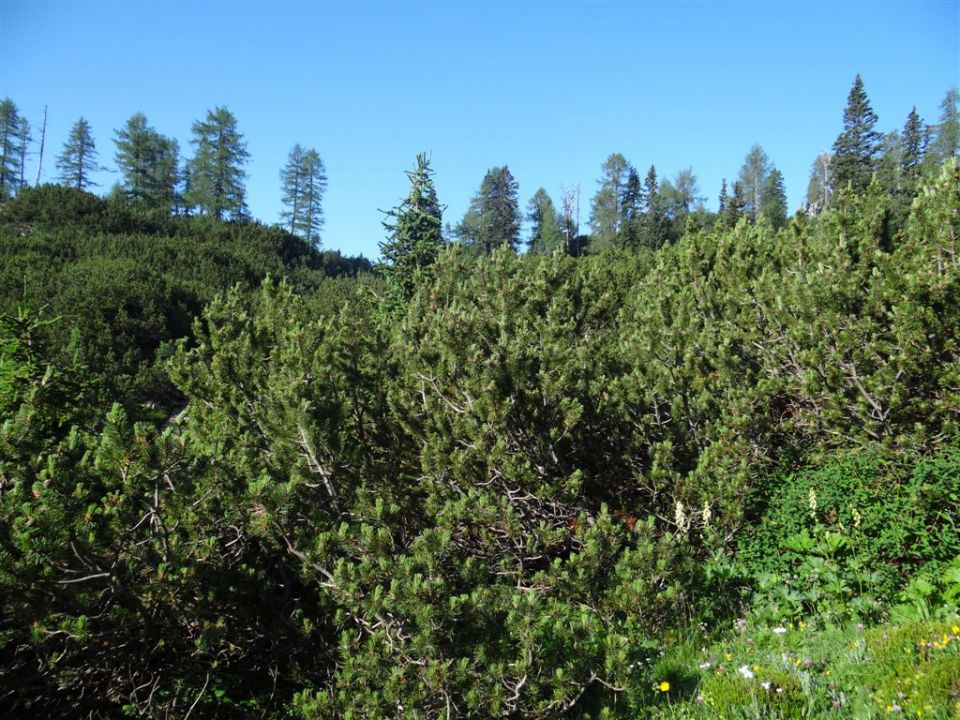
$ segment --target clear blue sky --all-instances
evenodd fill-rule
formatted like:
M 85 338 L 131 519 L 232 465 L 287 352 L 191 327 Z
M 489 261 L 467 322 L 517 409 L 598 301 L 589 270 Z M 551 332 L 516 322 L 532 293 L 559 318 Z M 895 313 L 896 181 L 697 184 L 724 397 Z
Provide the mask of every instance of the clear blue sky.
M 177 138 L 188 155 L 191 123 L 217 104 L 229 107 L 249 145 L 248 201 L 255 218 L 274 223 L 280 210 L 279 171 L 293 142 L 318 149 L 328 169 L 324 247 L 375 257 L 383 234 L 379 210 L 394 206 L 409 188 L 404 174 L 420 150 L 431 152 L 446 221 L 457 222 L 488 168 L 507 163 L 519 183 L 522 204 L 542 185 L 559 202 L 561 186 L 581 186 L 584 227 L 601 162 L 612 152 L 621 152 L 642 171 L 653 162 L 662 177 L 692 165 L 709 208 L 714 206 L 722 177 L 734 178 L 751 144 L 759 143 L 785 175 L 791 209 L 800 204 L 815 154 L 830 147 L 840 129 L 846 96 L 859 71 L 884 131 L 900 128 L 913 105 L 927 122 L 936 122 L 945 90 L 960 83 L 960 6 L 959 2 L 629 3 L 494 3 L 23 2 L 0 0 L 0 96 L 11 97 L 36 128 L 50 106 L 44 179 L 55 179 L 54 160 L 73 122 L 82 115 L 91 122 L 103 165 L 113 166 L 113 131 L 140 110 L 159 131 Z M 107 192 L 119 175 L 102 173 L 100 191 Z

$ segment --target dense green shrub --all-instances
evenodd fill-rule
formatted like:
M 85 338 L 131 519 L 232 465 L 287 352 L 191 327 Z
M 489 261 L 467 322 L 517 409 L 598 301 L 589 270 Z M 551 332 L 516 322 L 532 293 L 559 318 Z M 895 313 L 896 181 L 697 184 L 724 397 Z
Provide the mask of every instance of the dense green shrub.
M 116 399 L 138 416 L 145 416 L 143 406 L 172 408 L 181 400 L 156 360 L 166 342 L 189 336 L 191 321 L 216 294 L 238 285 L 246 290 L 257 288 L 266 276 L 289 278 L 302 293 L 314 293 L 327 278 L 370 271 L 370 264 L 362 258 L 347 258 L 335 252 L 321 253 L 281 229 L 250 223 L 222 224 L 205 217 L 187 218 L 142 209 L 116 196 L 105 200 L 79 190 L 52 185 L 25 189 L 0 207 L 0 312 L 13 313 L 21 303 L 44 304 L 50 314 L 64 319 L 48 328 L 50 347 L 67 347 L 73 332 L 82 362 L 96 374 L 101 407 L 106 408 Z
M 756 577 L 764 573 L 790 574 L 827 534 L 836 538 L 836 558 L 842 565 L 857 564 L 871 575 L 866 591 L 889 603 L 910 578 L 920 572 L 936 572 L 960 554 L 960 453 L 954 449 L 930 457 L 911 460 L 861 454 L 848 455 L 817 469 L 774 474 L 756 491 L 755 500 L 764 507 L 738 539 L 738 559 L 747 573 Z M 804 545 L 804 537 L 809 539 L 809 550 Z
M 319 280 L 318 258 L 277 229 L 171 220 L 183 235 L 112 234 L 79 227 L 2 227 L 0 248 L 19 273 L 40 256 L 57 260 L 43 295 L 67 329 L 52 331 L 27 315 L 7 316 L 0 347 L 0 701 L 15 714 L 117 716 L 332 717 L 635 717 L 645 714 L 709 717 L 693 693 L 743 700 L 733 717 L 830 715 L 843 700 L 824 668 L 798 670 L 800 646 L 778 647 L 786 628 L 763 626 L 762 594 L 730 654 L 784 689 L 782 702 L 728 677 L 701 677 L 684 658 L 657 656 L 678 630 L 744 602 L 757 575 L 803 563 L 819 580 L 802 588 L 797 611 L 812 626 L 865 614 L 876 597 L 906 605 L 917 594 L 951 602 L 949 578 L 926 595 L 915 578 L 944 567 L 956 549 L 956 435 L 960 398 L 960 258 L 956 253 L 958 176 L 949 164 L 937 182 L 919 194 L 904 233 L 890 231 L 888 198 L 874 188 L 863 197 L 840 196 L 833 210 L 776 232 L 763 223 L 695 232 L 654 253 L 576 258 L 445 252 L 406 303 L 384 305 L 380 278 Z M 876 646 L 883 679 L 877 698 L 856 696 L 867 718 L 898 688 L 894 676 L 920 664 L 927 705 L 950 698 L 954 655 L 894 657 L 873 633 L 865 646 L 821 653 L 857 662 L 841 692 L 865 685 L 863 653 Z M 157 425 L 130 422 L 120 406 L 92 421 L 86 387 L 152 388 L 159 355 L 186 407 Z M 188 340 L 182 325 L 210 297 Z M 70 324 L 85 319 L 69 353 Z M 828 629 L 812 643 L 856 631 Z M 862 569 L 871 592 L 852 587 Z M 221 267 L 233 288 L 215 284 Z

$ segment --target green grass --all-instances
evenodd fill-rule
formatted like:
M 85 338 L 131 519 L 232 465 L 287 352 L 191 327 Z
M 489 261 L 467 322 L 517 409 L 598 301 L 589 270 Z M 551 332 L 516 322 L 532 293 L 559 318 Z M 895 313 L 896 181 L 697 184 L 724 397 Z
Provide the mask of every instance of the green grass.
M 876 718 L 929 718 L 937 720 L 960 717 L 960 619 L 943 622 L 920 622 L 877 626 L 819 627 L 807 622 L 782 626 L 780 634 L 767 626 L 739 625 L 723 640 L 700 648 L 692 639 L 668 647 L 650 670 L 655 700 L 646 716 L 659 720 L 704 719 L 738 720 L 745 719 L 782 720 L 806 718 L 866 720 Z M 656 689 L 660 682 L 669 682 L 669 692 Z

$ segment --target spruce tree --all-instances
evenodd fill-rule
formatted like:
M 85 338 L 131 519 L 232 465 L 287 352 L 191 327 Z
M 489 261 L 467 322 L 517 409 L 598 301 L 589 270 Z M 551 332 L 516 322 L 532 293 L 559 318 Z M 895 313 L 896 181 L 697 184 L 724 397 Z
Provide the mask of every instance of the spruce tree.
M 665 244 L 669 236 L 669 222 L 661 195 L 655 168 L 652 164 L 645 178 L 642 191 L 643 197 L 643 213 L 639 236 L 639 246 L 655 249 Z
M 729 199 L 726 178 L 723 178 L 721 188 L 718 199 L 718 215 L 723 215 Z
M 20 174 L 18 141 L 20 137 L 22 120 L 12 99 L 6 98 L 0 102 L 0 199 L 11 196 L 15 192 Z
M 859 192 L 866 190 L 876 166 L 882 137 L 875 129 L 877 117 L 870 104 L 861 79 L 858 73 L 848 97 L 848 102 L 844 113 L 843 130 L 833 145 L 833 186 L 840 188 L 850 184 L 854 191 Z
M 901 138 L 900 168 L 905 186 L 908 186 L 911 192 L 919 175 L 924 157 L 924 126 L 914 106 L 911 111 L 905 123 Z
M 783 174 L 774 166 L 767 177 L 762 193 L 760 214 L 776 228 L 785 227 L 787 219 L 787 202 Z
M 635 249 L 639 246 L 644 197 L 643 188 L 639 175 L 634 167 L 630 166 L 626 183 L 623 189 L 621 203 L 623 221 L 617 244 L 622 247 Z
M 410 298 L 415 286 L 417 274 L 434 263 L 444 245 L 442 233 L 442 208 L 439 203 L 433 181 L 429 160 L 424 153 L 419 153 L 416 160 L 417 164 L 415 169 L 406 173 L 411 185 L 409 194 L 398 206 L 387 212 L 383 225 L 389 233 L 388 239 L 380 245 L 383 269 L 394 291 L 404 298 Z
M 85 189 L 96 186 L 90 176 L 95 172 L 101 169 L 97 161 L 97 153 L 90 125 L 82 116 L 73 126 L 62 152 L 57 159 L 57 166 L 60 171 L 60 180 L 63 184 L 80 189 Z
M 746 214 L 747 202 L 742 183 L 736 180 L 733 184 L 733 192 L 726 204 L 721 220 L 724 227 L 733 227 Z
M 205 120 L 195 122 L 192 127 L 193 137 L 191 142 L 195 147 L 195 154 L 188 167 L 189 189 L 186 195 L 187 204 L 199 208 L 202 212 L 222 221 L 226 215 L 235 220 L 243 219 L 247 216 L 244 181 L 246 176 L 243 167 L 249 156 L 243 137 L 238 131 L 235 117 L 224 107 L 217 107 L 207 113 Z
M 531 252 L 547 254 L 564 247 L 564 240 L 554 203 L 545 189 L 540 188 L 529 201 L 527 218 L 533 225 L 528 246 Z
M 465 245 L 473 247 L 485 254 L 490 253 L 494 248 L 505 245 L 515 250 L 519 243 L 520 236 L 521 216 L 518 203 L 518 184 L 506 166 L 491 169 L 486 173 L 478 193 L 473 199 L 469 208 L 463 219 L 456 227 L 455 233 Z

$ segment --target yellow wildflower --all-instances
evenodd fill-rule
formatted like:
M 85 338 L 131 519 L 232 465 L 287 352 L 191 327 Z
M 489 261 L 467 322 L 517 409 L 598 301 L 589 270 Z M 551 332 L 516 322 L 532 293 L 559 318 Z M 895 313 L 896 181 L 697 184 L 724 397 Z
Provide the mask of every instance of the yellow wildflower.
M 954 626 L 951 626 L 951 632 L 954 634 L 960 634 L 960 626 L 956 625 L 952 625 Z
M 670 688 L 670 683 L 667 681 L 662 681 L 658 687 L 659 691 L 664 693 L 669 692 Z

